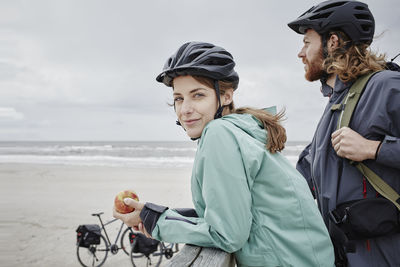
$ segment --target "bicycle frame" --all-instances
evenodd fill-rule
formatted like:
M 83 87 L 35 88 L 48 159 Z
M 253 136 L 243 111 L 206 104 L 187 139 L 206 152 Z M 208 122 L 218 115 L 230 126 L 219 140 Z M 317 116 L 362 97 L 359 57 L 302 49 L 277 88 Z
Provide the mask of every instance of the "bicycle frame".
M 105 235 L 107 244 L 106 248 L 109 252 L 110 250 L 112 254 L 117 254 L 118 250 L 122 248 L 123 247 L 118 247 L 117 243 L 122 231 L 123 227 L 124 227 L 124 223 L 122 222 L 114 243 L 111 243 L 111 241 L 106 230 L 105 226 L 114 222 L 118 220 L 119 219 L 114 219 L 105 223 L 104 224 L 101 218 L 101 217 L 101 216 L 102 213 L 97 214 L 92 214 L 93 216 L 97 216 L 99 220 L 103 231 Z
M 122 222 L 116 238 L 114 243 L 111 243 L 110 239 L 107 233 L 105 226 L 106 226 L 118 220 L 119 219 L 114 219 L 105 223 L 104 224 L 100 216 L 98 216 L 98 220 L 99 219 L 103 230 L 105 234 L 107 240 L 109 244 L 109 245 L 116 244 L 117 244 L 117 242 L 124 226 L 124 223 Z

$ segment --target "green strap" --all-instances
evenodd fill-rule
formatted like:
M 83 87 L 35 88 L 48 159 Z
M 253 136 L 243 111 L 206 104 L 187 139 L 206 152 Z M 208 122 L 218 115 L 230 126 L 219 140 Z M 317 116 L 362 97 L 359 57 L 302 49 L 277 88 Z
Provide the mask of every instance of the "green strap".
M 400 197 L 398 193 L 383 180 L 374 172 L 372 170 L 362 163 L 356 163 L 356 168 L 365 176 L 376 191 L 389 200 L 400 210 Z
M 343 105 L 341 104 L 333 104 L 331 108 L 332 111 L 341 110 L 343 110 Z
M 331 109 L 332 111 L 337 110 L 342 110 L 340 116 L 338 120 L 337 129 L 344 127 L 348 127 L 353 113 L 361 95 L 365 87 L 369 80 L 376 72 L 373 72 L 362 76 L 356 80 L 349 90 L 342 103 L 340 104 L 333 105 Z M 399 194 L 374 172 L 372 170 L 362 163 L 357 162 L 353 164 L 368 180 L 371 185 L 373 186 L 376 191 L 389 200 L 400 210 L 400 198 Z
M 345 96 L 344 100 L 341 104 L 344 108 L 343 107 L 338 122 L 337 129 L 344 127 L 349 125 L 352 115 L 360 97 L 367 83 L 371 77 L 371 76 L 375 74 L 377 72 L 373 72 L 362 76 L 356 80 L 349 90 L 348 94 Z

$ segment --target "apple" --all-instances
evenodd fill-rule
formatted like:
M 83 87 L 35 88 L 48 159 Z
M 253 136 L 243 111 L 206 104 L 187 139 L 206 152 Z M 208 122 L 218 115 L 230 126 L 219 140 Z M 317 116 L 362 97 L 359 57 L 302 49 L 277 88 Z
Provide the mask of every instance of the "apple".
M 129 213 L 134 211 L 134 208 L 133 208 L 129 206 L 125 205 L 124 200 L 126 198 L 131 198 L 137 201 L 139 201 L 139 199 L 136 193 L 132 190 L 126 190 L 119 192 L 116 196 L 114 202 L 115 210 L 120 213 L 124 214 Z

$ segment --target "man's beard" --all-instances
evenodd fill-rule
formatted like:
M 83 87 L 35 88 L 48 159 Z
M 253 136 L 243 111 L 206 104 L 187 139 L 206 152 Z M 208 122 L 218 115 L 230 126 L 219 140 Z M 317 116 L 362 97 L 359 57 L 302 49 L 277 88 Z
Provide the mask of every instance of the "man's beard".
M 305 78 L 309 81 L 315 81 L 321 79 L 324 73 L 323 64 L 324 59 L 323 58 L 323 54 L 322 45 L 321 47 L 318 56 L 311 62 L 306 59 L 306 63 L 308 67 L 308 68 L 305 74 Z

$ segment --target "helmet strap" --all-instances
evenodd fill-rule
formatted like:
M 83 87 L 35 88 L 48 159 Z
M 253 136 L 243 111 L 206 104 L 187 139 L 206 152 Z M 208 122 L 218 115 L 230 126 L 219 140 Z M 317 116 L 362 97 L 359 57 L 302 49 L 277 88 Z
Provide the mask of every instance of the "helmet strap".
M 182 128 L 186 131 L 183 127 L 181 123 L 180 124 L 179 120 L 176 120 L 176 125 L 181 126 L 182 126 Z M 174 111 L 176 111 L 176 108 L 175 103 L 174 101 L 173 108 L 174 106 Z
M 214 83 L 214 85 L 216 92 L 218 103 L 218 108 L 215 114 L 214 119 L 217 119 L 222 117 L 222 113 L 225 106 L 221 106 L 220 91 L 218 80 L 215 80 Z
M 327 42 L 328 44 L 328 39 L 329 33 L 327 32 L 321 35 L 322 46 L 323 52 L 323 59 L 325 60 L 328 56 L 328 47 Z
M 186 132 L 186 130 L 179 121 L 180 120 L 176 120 L 176 125 L 181 126 L 184 131 Z M 199 136 L 200 137 L 190 138 L 192 141 L 195 141 L 199 139 L 201 137 Z

